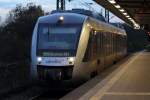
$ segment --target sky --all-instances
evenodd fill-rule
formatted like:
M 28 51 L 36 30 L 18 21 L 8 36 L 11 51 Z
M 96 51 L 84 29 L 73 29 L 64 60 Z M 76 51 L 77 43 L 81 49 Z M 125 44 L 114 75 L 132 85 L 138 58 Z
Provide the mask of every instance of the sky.
M 31 2 L 37 5 L 41 5 L 43 10 L 46 12 L 49 12 L 56 9 L 56 0 L 0 0 L 0 23 L 4 21 L 6 17 L 9 12 L 10 11 L 14 8 L 15 8 L 17 4 L 22 4 L 24 7 L 27 3 L 31 3 Z M 104 9 L 91 0 L 75 0 L 71 2 L 66 2 L 66 9 L 78 8 L 82 8 L 87 9 L 94 10 L 98 12 L 102 12 L 103 11 L 104 13 Z M 119 18 L 119 21 L 117 17 L 113 17 L 111 16 L 115 16 L 111 14 L 110 18 L 111 17 L 112 18 L 111 21 L 114 22 L 123 22 L 120 20 Z M 88 3 L 93 3 L 89 6 L 87 6 Z

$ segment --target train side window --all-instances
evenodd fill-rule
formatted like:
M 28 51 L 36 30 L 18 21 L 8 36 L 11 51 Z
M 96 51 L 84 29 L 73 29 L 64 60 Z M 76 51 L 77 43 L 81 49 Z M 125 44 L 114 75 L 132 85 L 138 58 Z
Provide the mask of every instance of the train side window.
M 97 45 L 98 47 L 97 42 L 97 32 L 95 31 L 91 32 L 93 33 L 92 38 L 92 58 L 95 58 L 97 55 L 97 50 L 98 52 L 97 48 L 98 49 Z
M 98 48 L 97 52 L 100 57 L 101 49 L 101 34 L 102 33 L 98 32 L 98 37 L 97 42 Z
M 108 34 L 109 33 L 105 32 L 105 53 L 107 57 L 108 55 Z
M 104 52 L 103 48 L 104 50 L 103 45 L 104 41 L 102 40 L 104 40 L 104 36 L 103 32 L 99 31 L 99 47 L 100 45 L 99 51 L 99 55 L 102 56 L 103 56 L 103 50 Z
M 105 33 L 103 32 L 102 31 L 101 36 L 102 42 L 101 40 L 102 44 L 101 51 L 101 56 L 104 57 L 105 55 Z
M 90 34 L 87 47 L 86 50 L 83 60 L 83 62 L 86 62 L 90 60 L 91 59 L 91 55 L 93 54 L 91 54 L 92 50 L 91 52 L 92 42 L 92 36 L 93 34 L 91 30 Z

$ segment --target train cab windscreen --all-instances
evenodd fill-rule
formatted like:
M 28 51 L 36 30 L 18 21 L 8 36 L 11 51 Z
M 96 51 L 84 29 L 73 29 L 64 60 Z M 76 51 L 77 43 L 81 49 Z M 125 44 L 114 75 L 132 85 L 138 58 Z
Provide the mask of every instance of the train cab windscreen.
M 54 25 L 44 24 L 40 24 L 38 28 L 39 29 L 38 32 L 38 40 L 37 44 L 38 42 L 37 48 L 39 52 L 40 55 L 43 56 L 74 56 L 76 51 L 79 39 L 80 31 L 81 30 L 79 26 L 80 25 Z

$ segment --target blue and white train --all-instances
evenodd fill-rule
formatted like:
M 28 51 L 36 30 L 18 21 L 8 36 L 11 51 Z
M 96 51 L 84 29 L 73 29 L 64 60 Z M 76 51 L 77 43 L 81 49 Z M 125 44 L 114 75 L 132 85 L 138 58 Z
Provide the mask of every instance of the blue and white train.
M 31 61 L 31 74 L 33 78 L 41 80 L 84 80 L 93 77 L 99 73 L 105 68 L 111 65 L 120 59 L 124 57 L 127 53 L 127 39 L 126 32 L 122 29 L 114 26 L 110 24 L 86 15 L 69 12 L 59 12 L 61 13 L 56 13 L 45 16 L 39 18 L 34 29 L 32 40 Z

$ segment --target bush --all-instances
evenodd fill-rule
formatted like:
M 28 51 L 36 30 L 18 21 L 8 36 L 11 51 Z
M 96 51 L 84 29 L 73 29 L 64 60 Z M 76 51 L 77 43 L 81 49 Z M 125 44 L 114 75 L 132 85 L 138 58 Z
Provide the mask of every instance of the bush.
M 1 45 L 0 54 L 0 60 L 4 62 L 9 62 L 21 60 L 25 60 L 30 58 L 30 48 L 32 33 L 36 22 L 39 16 L 40 16 L 44 15 L 44 11 L 42 10 L 41 6 L 37 6 L 32 3 L 28 3 L 24 8 L 22 5 L 17 5 L 14 9 L 10 11 L 3 27 L 0 27 L 0 47 Z

